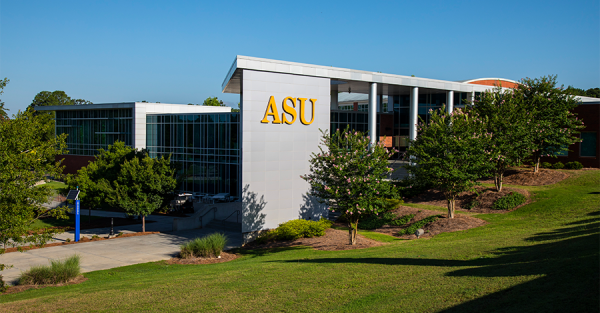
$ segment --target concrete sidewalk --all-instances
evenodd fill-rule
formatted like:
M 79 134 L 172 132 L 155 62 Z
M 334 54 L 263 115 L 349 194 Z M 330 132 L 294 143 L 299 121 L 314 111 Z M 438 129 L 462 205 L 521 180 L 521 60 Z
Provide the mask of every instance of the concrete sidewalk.
M 228 236 L 229 240 L 226 250 L 242 246 L 242 238 L 241 233 L 205 228 L 183 231 L 114 239 L 52 247 L 31 250 L 26 252 L 14 252 L 0 255 L 0 263 L 13 265 L 14 267 L 0 272 L 5 282 L 15 285 L 20 274 L 33 266 L 50 264 L 49 260 L 63 259 L 75 254 L 80 255 L 82 272 L 87 272 L 168 259 L 178 255 L 180 245 L 189 240 L 216 232 L 221 232 Z M 90 234 L 107 235 L 106 228 L 86 230 L 86 237 Z M 158 221 L 147 225 L 147 231 L 164 227 Z M 59 237 L 73 238 L 73 233 L 69 232 L 56 237 L 55 242 L 64 241 Z M 141 225 L 129 225 L 136 227 L 141 231 Z M 148 226 L 155 224 L 156 228 L 148 228 Z M 164 219 L 161 223 L 166 224 L 168 220 Z

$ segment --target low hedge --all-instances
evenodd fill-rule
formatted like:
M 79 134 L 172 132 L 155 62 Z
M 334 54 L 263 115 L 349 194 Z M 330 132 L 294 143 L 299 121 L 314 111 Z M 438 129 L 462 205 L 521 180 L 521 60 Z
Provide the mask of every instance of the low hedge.
M 509 210 L 525 202 L 526 201 L 526 197 L 519 193 L 511 193 L 495 201 L 492 206 L 492 209 L 497 210 Z
M 34 266 L 25 272 L 22 273 L 19 279 L 19 285 L 39 285 L 63 283 L 68 281 L 76 277 L 80 274 L 80 255 L 74 255 L 62 261 L 58 260 L 51 260 L 51 266 Z
M 561 162 L 556 162 L 558 163 L 554 163 L 552 166 L 553 169 L 560 169 L 564 168 L 564 164 Z
M 576 169 L 574 170 L 582 169 L 583 167 L 583 166 L 580 162 L 576 161 L 572 162 L 569 162 L 565 164 L 565 168 L 568 169 Z
M 278 228 L 262 233 L 256 240 L 257 243 L 264 243 L 272 241 L 295 240 L 301 238 L 319 237 L 325 235 L 325 230 L 331 227 L 333 223 L 326 219 L 322 218 L 318 221 L 315 221 L 300 219 L 293 220 L 280 224 Z

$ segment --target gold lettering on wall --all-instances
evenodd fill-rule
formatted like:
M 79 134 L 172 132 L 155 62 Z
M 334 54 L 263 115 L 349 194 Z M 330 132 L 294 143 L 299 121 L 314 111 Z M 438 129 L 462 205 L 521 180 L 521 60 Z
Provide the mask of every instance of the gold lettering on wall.
M 300 120 L 302 124 L 309 125 L 313 123 L 315 116 L 315 104 L 317 100 L 318 99 L 309 99 L 309 100 L 312 104 L 312 117 L 310 121 L 311 122 L 307 122 L 305 118 L 305 104 L 306 98 L 299 98 L 300 102 Z
M 279 124 L 281 123 L 277 109 L 276 103 L 273 96 L 271 96 L 263 119 L 262 121 L 261 119 L 261 123 L 269 123 L 268 116 L 273 116 L 273 120 L 272 123 Z
M 295 108 L 296 104 L 296 98 L 288 97 L 286 97 L 283 101 L 282 106 L 283 104 L 283 109 L 285 113 L 282 113 L 282 118 L 283 122 L 290 125 L 294 123 L 296 119 L 297 115 Z M 288 121 L 286 117 L 286 113 L 291 115 L 293 120 L 289 121 Z M 287 105 L 288 100 L 291 100 L 292 104 L 292 106 Z

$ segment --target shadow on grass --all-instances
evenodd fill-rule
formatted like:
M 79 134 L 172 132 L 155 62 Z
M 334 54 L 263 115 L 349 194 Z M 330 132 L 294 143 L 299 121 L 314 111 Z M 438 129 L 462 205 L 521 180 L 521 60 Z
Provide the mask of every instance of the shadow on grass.
M 232 249 L 230 252 L 238 254 L 245 256 L 249 256 L 253 258 L 256 257 L 260 257 L 280 252 L 295 250 L 313 249 L 311 247 L 305 246 L 293 246 L 289 247 L 284 247 L 262 248 L 258 248 L 248 247 Z
M 453 260 L 418 258 L 329 258 L 296 260 L 283 262 L 329 263 L 350 263 L 444 267 L 449 268 L 445 276 L 462 277 L 510 277 L 536 275 L 542 276 L 529 281 L 473 300 L 468 301 L 446 310 L 443 312 L 598 312 L 600 270 L 598 264 L 600 264 L 599 251 L 600 239 L 597 218 L 587 219 L 588 223 L 581 226 L 561 228 L 554 231 L 536 234 L 526 239 L 526 241 L 533 242 L 553 240 L 548 242 L 525 246 L 506 247 L 491 251 L 492 257 L 469 260 Z M 461 296 L 461 291 L 472 286 L 457 286 L 457 296 Z M 588 215 L 596 216 L 595 212 Z

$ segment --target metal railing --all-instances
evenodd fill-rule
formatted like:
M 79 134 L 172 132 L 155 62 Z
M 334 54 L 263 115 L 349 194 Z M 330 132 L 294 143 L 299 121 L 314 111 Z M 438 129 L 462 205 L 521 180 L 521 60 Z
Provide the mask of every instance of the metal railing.
M 213 220 L 217 219 L 216 218 L 216 212 L 217 208 L 215 207 L 211 207 L 206 213 L 199 217 L 200 223 L 200 228 L 203 228 L 203 217 L 207 215 L 211 211 L 213 211 Z
M 236 217 L 236 222 L 239 223 L 239 218 L 241 214 L 240 210 L 235 210 L 237 211 L 232 212 L 229 216 L 222 220 L 223 221 L 225 221 L 235 214 L 237 214 Z

